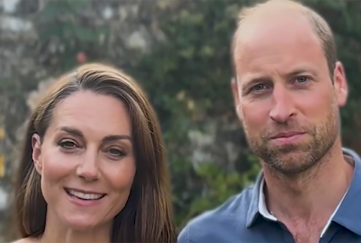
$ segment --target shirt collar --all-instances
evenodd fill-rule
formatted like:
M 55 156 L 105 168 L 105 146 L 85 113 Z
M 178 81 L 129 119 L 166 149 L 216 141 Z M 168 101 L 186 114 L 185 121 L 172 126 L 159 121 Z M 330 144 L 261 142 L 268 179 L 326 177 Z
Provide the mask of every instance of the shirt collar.
M 274 216 L 272 214 L 267 208 L 266 203 L 264 192 L 264 178 L 261 182 L 260 186 L 259 195 L 258 210 L 260 215 L 264 216 L 263 217 L 272 221 L 277 221 L 277 218 Z M 322 238 L 325 233 L 333 220 L 334 217 L 342 203 L 348 191 L 349 190 L 347 190 L 337 206 L 333 213 L 330 217 L 327 223 L 323 229 L 320 236 Z
M 264 178 L 262 178 L 261 183 L 259 187 L 259 194 L 258 209 L 259 213 L 264 217 L 268 219 L 273 221 L 277 221 L 277 218 L 271 214 L 267 208 L 265 195 L 264 194 Z
M 361 210 L 359 210 L 359 205 L 361 202 L 361 160 L 359 156 L 353 151 L 349 149 L 345 148 L 343 150 L 344 154 L 351 156 L 355 162 L 354 175 L 349 188 L 340 203 L 336 209 L 329 222 L 330 223 L 333 221 L 339 224 L 353 232 L 361 236 L 361 226 L 359 223 L 361 220 Z M 265 201 L 265 197 L 263 192 L 264 180 L 263 173 L 260 173 L 256 181 L 253 192 L 249 209 L 247 214 L 246 227 L 249 228 L 253 226 L 259 216 L 262 216 L 270 220 L 277 221 L 277 220 L 267 209 Z M 328 225 L 324 228 L 327 229 Z M 324 229 L 323 233 L 326 231 Z
M 361 198 L 361 159 L 357 153 L 349 149 L 344 148 L 344 153 L 352 157 L 355 163 L 353 179 L 352 180 L 349 189 L 339 207 L 332 220 L 334 222 L 361 236 L 361 212 L 360 208 Z
M 249 228 L 253 226 L 256 220 L 259 215 L 259 206 L 260 194 L 260 190 L 263 179 L 263 173 L 260 173 L 257 178 L 253 189 L 252 192 L 249 209 L 248 209 L 246 221 L 246 227 Z

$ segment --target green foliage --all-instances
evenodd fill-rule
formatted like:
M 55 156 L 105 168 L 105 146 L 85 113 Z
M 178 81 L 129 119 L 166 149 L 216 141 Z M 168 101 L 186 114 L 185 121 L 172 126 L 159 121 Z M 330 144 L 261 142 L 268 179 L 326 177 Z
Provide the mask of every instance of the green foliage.
M 180 228 L 190 219 L 206 210 L 220 204 L 232 195 L 237 193 L 252 181 L 259 170 L 258 163 L 253 163 L 245 167 L 248 171 L 236 171 L 228 172 L 221 168 L 214 167 L 211 163 L 207 163 L 196 170 L 192 166 L 188 155 L 191 151 L 179 151 L 179 148 L 187 147 L 189 142 L 187 134 L 190 129 L 203 129 L 202 124 L 204 120 L 233 113 L 231 94 L 229 88 L 231 78 L 230 53 L 230 43 L 236 24 L 236 16 L 240 7 L 240 1 L 200 0 L 196 1 L 188 1 L 185 7 L 178 7 L 176 11 L 169 13 L 162 21 L 162 28 L 169 41 L 154 50 L 150 55 L 144 57 L 133 66 L 132 73 L 142 84 L 156 109 L 163 128 L 171 169 L 175 211 L 177 222 Z M 239 148 L 246 147 L 245 143 Z
M 148 80 L 144 84 L 146 89 L 149 93 L 149 97 L 162 97 L 166 95 L 173 99 L 182 90 L 185 94 L 185 100 L 177 101 L 182 107 L 186 107 L 189 100 L 193 101 L 196 109 L 192 111 L 185 109 L 188 117 L 194 115 L 196 120 L 198 118 L 197 113 L 210 111 L 223 113 L 226 110 L 230 111 L 231 97 L 228 89 L 231 76 L 231 69 L 229 64 L 230 58 L 229 53 L 230 49 L 229 44 L 224 44 L 230 42 L 235 24 L 235 10 L 238 9 L 237 1 L 201 0 L 187 2 L 187 8 L 175 11 L 169 15 L 167 19 L 162 20 L 163 24 L 163 29 L 169 41 L 143 59 L 136 67 L 135 75 L 139 76 L 139 80 Z M 156 106 L 163 106 L 163 100 L 154 100 Z M 215 97 L 218 102 L 213 102 Z M 172 106 L 169 110 L 175 110 Z
M 253 163 L 253 167 L 246 173 L 240 173 L 236 171 L 231 172 L 227 172 L 217 166 L 213 164 L 207 165 L 202 165 L 197 171 L 198 175 L 201 177 L 204 189 L 203 194 L 196 197 L 191 202 L 186 215 L 181 214 L 180 225 L 181 227 L 190 219 L 202 213 L 206 210 L 212 209 L 218 206 L 224 202 L 231 197 L 239 193 L 244 187 L 248 185 L 252 182 L 259 171 L 259 166 L 257 163 Z
M 110 27 L 98 26 L 95 29 L 93 25 L 86 21 L 86 15 L 84 14 L 90 7 L 91 1 L 87 0 L 56 0 L 47 2 L 43 11 L 37 16 L 37 20 L 39 32 L 43 45 L 47 45 L 52 42 L 61 43 L 63 48 L 53 52 L 53 56 L 49 57 L 49 59 L 56 60 L 55 62 L 61 67 L 55 71 L 59 73 L 66 71 L 78 65 L 78 61 L 76 57 L 79 52 L 86 52 L 89 56 L 88 58 L 95 59 L 103 55 L 106 37 L 110 35 Z

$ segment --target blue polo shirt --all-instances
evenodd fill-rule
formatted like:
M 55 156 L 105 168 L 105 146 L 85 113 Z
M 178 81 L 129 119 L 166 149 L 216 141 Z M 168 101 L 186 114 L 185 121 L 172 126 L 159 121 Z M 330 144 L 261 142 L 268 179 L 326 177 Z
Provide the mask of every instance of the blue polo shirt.
M 263 176 L 261 173 L 256 181 L 255 185 L 247 188 L 240 194 L 234 196 L 222 205 L 215 209 L 204 213 L 190 221 L 182 231 L 178 238 L 178 243 L 266 243 L 295 242 L 291 234 L 284 225 L 279 222 L 273 216 L 269 214 L 263 203 L 262 192 Z M 319 243 L 361 243 L 361 159 L 354 151 L 344 148 L 344 154 L 352 157 L 355 162 L 354 171 L 354 175 L 348 190 L 326 226 L 320 237 Z

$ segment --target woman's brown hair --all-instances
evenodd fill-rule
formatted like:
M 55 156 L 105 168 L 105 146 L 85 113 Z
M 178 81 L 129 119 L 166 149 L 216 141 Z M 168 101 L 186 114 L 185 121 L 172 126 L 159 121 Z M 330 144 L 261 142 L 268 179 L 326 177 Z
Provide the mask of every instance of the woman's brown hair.
M 131 119 L 133 143 L 136 162 L 136 172 L 130 195 L 124 209 L 114 218 L 111 236 L 111 242 L 133 242 L 172 243 L 176 242 L 176 234 L 173 219 L 170 192 L 170 181 L 163 144 L 161 130 L 154 110 L 141 89 L 129 76 L 113 67 L 101 64 L 85 64 L 74 71 L 61 77 L 40 102 L 32 114 L 27 127 L 21 158 L 15 197 L 16 203 L 16 219 L 22 237 L 41 237 L 44 232 L 46 223 L 47 204 L 42 195 L 40 184 L 40 176 L 35 169 L 32 157 L 32 137 L 35 132 L 43 139 L 51 121 L 54 108 L 59 102 L 75 92 L 88 90 L 100 94 L 108 95 L 116 98 L 123 102 L 127 108 Z

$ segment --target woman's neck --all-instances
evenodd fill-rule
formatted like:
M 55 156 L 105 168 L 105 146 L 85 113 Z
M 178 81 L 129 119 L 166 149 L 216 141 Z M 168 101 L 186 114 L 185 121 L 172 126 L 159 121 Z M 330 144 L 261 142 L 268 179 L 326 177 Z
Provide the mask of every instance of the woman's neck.
M 108 225 L 104 225 L 89 229 L 83 230 L 75 230 L 63 224 L 58 220 L 57 220 L 55 215 L 47 215 L 46 227 L 43 235 L 39 240 L 39 242 L 43 242 L 45 243 L 49 242 L 56 243 L 76 243 L 80 242 L 95 243 L 111 243 L 111 223 Z

